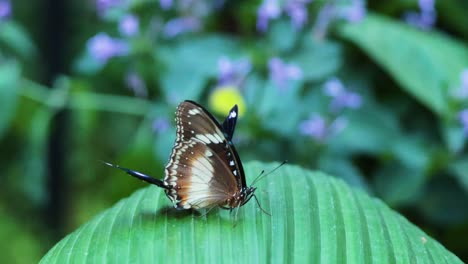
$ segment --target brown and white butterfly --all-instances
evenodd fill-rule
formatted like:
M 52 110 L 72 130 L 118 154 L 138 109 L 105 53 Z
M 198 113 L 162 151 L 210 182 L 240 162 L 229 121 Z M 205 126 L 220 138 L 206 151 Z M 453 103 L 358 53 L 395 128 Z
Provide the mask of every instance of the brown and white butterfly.
M 176 113 L 176 138 L 169 161 L 165 168 L 165 176 L 163 180 L 157 179 L 139 172 L 105 162 L 105 164 L 118 168 L 137 178 L 165 189 L 166 194 L 177 209 L 198 209 L 219 207 L 232 210 L 241 206 L 248 202 L 254 195 L 256 187 L 247 187 L 243 167 L 232 141 L 238 115 L 238 109 L 237 104 L 232 108 L 222 125 L 205 109 L 197 103 L 188 100 L 179 104 Z

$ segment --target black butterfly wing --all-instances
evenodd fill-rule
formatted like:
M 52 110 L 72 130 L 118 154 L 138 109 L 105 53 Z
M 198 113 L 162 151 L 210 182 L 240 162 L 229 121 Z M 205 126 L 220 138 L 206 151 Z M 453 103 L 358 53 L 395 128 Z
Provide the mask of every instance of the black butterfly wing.
M 177 130 L 175 144 L 165 171 L 166 175 L 164 179 L 165 184 L 171 187 L 166 192 L 168 196 L 175 204 L 177 208 L 201 208 L 219 206 L 226 206 L 230 199 L 245 186 L 245 177 L 241 162 L 235 149 L 228 137 L 233 137 L 237 115 L 237 106 L 233 107 L 225 121 L 228 131 L 223 128 L 210 113 L 201 106 L 191 101 L 184 101 L 178 106 L 176 114 L 176 122 Z
M 222 128 L 225 134 L 227 140 L 231 143 L 232 139 L 234 132 L 236 124 L 238 112 L 238 108 L 236 104 L 230 111 L 228 115 L 224 121 L 222 125 Z

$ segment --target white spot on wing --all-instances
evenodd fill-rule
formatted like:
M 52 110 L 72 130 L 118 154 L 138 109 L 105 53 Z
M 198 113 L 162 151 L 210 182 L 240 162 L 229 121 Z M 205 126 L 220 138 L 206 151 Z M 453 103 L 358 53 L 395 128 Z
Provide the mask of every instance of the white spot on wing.
M 187 112 L 191 115 L 195 115 L 200 113 L 200 110 L 198 109 L 191 109 Z
M 234 111 L 232 111 L 229 116 L 231 118 L 235 118 L 237 115 L 238 114 Z
M 199 134 L 197 134 L 196 137 L 197 138 L 206 144 L 209 144 L 210 143 L 210 139 L 203 135 Z
M 218 140 L 215 136 L 217 135 L 208 134 L 204 135 L 213 143 L 216 143 L 214 144 L 221 142 L 219 141 Z

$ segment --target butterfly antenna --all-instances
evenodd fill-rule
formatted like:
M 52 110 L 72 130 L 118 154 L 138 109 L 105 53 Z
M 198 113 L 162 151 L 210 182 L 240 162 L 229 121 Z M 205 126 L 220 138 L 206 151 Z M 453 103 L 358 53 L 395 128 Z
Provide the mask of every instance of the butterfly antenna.
M 121 167 L 118 165 L 112 164 L 101 160 L 101 162 L 108 166 L 116 168 L 121 170 L 134 177 L 149 183 L 165 189 L 168 189 L 168 186 L 165 185 L 164 182 L 158 179 L 152 177 L 148 175 L 126 168 Z
M 282 163 L 272 170 L 267 173 L 266 174 L 264 170 L 262 170 L 262 171 L 257 178 L 255 178 L 253 182 L 252 181 L 251 186 L 255 185 L 255 183 L 256 183 L 267 176 L 271 174 L 278 169 L 287 163 L 287 160 L 284 160 Z

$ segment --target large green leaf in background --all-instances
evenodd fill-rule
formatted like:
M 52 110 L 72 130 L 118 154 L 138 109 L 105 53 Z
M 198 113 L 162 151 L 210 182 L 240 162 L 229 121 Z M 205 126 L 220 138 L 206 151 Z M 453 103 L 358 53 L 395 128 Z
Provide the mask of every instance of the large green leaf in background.
M 253 200 L 241 208 L 235 228 L 233 216 L 226 210 L 214 211 L 205 216 L 196 216 L 186 211 L 174 211 L 162 190 L 155 187 L 147 187 L 122 200 L 62 240 L 47 253 L 40 263 L 229 263 L 462 263 L 459 259 L 430 237 L 378 200 L 371 198 L 362 192 L 352 189 L 341 181 L 318 172 L 310 172 L 295 166 L 286 165 L 260 183 L 256 194 L 264 208 L 271 213 L 271 217 L 261 212 Z M 263 169 L 272 169 L 276 164 L 267 165 L 256 162 L 246 163 L 247 178 L 249 183 Z
M 448 116 L 452 114 L 447 103 L 451 91 L 460 85 L 460 75 L 463 69 L 468 66 L 468 47 L 445 35 L 434 32 L 426 32 L 420 31 L 406 24 L 375 14 L 370 14 L 361 23 L 349 24 L 343 24 L 338 31 L 339 35 L 353 42 L 377 62 L 408 92 L 414 96 L 429 108 L 441 116 Z

